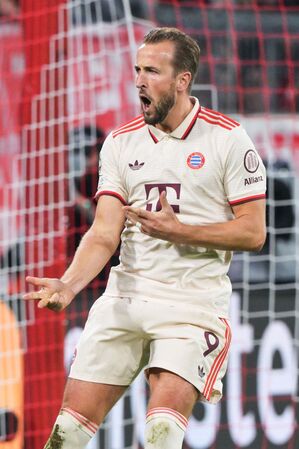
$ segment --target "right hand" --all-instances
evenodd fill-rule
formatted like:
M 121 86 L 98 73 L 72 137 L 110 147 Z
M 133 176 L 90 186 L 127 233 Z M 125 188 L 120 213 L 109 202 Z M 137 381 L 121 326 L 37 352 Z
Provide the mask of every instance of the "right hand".
M 37 291 L 31 292 L 24 295 L 22 299 L 29 300 L 37 300 L 38 302 L 37 306 L 40 308 L 47 308 L 54 311 L 60 311 L 67 307 L 71 302 L 75 296 L 75 295 L 71 288 L 64 282 L 58 279 L 52 278 L 42 278 L 27 276 L 25 281 L 34 286 L 41 288 Z

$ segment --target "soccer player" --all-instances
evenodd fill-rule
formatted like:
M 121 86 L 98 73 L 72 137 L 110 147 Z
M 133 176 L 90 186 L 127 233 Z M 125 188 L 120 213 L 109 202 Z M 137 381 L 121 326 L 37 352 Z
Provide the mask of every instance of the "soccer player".
M 150 391 L 145 432 L 145 449 L 180 449 L 189 418 L 196 401 L 218 402 L 222 394 L 222 378 L 225 373 L 231 337 L 228 314 L 231 285 L 227 275 L 233 250 L 259 251 L 265 242 L 265 169 L 252 142 L 240 124 L 231 118 L 200 105 L 198 100 L 189 94 L 198 68 L 199 48 L 195 40 L 174 28 L 156 28 L 149 32 L 138 50 L 135 69 L 142 114 L 109 134 L 102 148 L 97 196 L 98 202 L 94 222 L 83 238 L 69 267 L 61 279 L 27 277 L 27 281 L 40 289 L 25 295 L 25 299 L 38 300 L 38 306 L 61 311 L 99 273 L 113 254 L 121 241 L 120 264 L 112 269 L 104 295 L 94 303 L 78 345 L 67 383 L 61 409 L 45 448 L 75 449 L 84 448 L 110 410 L 141 370 L 145 369 Z

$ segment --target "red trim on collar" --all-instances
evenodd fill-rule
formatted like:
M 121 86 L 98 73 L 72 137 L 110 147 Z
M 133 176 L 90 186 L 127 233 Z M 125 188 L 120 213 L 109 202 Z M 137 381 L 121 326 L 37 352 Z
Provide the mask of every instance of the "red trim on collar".
M 187 137 L 190 133 L 194 125 L 201 110 L 201 105 L 199 105 L 198 109 L 195 114 L 187 129 L 186 130 L 180 140 L 183 140 L 187 138 Z M 152 138 L 154 142 L 154 143 L 158 143 L 159 141 L 156 136 L 152 133 L 150 129 L 148 128 L 149 133 Z
M 197 117 L 201 110 L 201 106 L 199 104 L 199 107 L 192 120 L 189 125 L 187 129 L 181 138 L 181 140 L 185 140 L 191 131 L 197 119 Z
M 153 140 L 155 144 L 159 142 L 159 141 L 156 137 L 151 131 L 148 127 L 148 129 L 149 133 Z

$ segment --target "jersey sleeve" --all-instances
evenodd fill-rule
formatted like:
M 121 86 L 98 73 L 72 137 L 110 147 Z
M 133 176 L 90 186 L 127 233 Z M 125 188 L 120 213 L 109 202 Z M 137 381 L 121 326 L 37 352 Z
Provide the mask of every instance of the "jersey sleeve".
M 99 174 L 97 190 L 95 197 L 96 201 L 101 195 L 108 195 L 113 196 L 117 198 L 125 205 L 127 204 L 127 193 L 121 178 L 119 168 L 119 150 L 114 141 L 112 134 L 109 134 L 104 143 L 99 156 Z
M 266 186 L 266 174 L 264 165 L 261 158 L 255 148 L 253 143 L 244 129 L 241 127 L 232 132 L 229 142 L 229 148 L 226 160 L 224 182 L 224 187 L 228 201 L 231 206 L 263 198 L 265 198 Z

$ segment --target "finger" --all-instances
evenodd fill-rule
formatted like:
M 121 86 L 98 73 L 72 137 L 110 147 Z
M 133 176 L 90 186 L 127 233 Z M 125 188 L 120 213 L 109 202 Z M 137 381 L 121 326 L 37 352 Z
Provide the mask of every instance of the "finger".
M 40 300 L 42 297 L 40 290 L 39 292 L 32 292 L 24 294 L 22 298 L 25 300 Z
M 149 217 L 150 216 L 150 212 L 144 210 L 140 208 L 136 208 L 129 206 L 124 206 L 125 215 L 129 213 L 133 215 L 134 213 L 138 220 L 138 218 L 145 218 L 145 219 Z
M 56 293 L 52 294 L 44 294 L 40 295 L 40 300 L 38 304 L 38 307 L 41 308 L 48 307 L 49 302 L 50 303 L 54 303 L 59 302 L 59 295 Z M 37 293 L 39 293 L 38 291 Z
M 129 212 L 131 213 L 135 213 L 137 215 L 138 208 L 135 208 L 131 206 L 123 206 L 123 209 L 125 213 Z
M 40 297 L 40 300 L 37 305 L 39 309 L 40 308 L 44 308 L 47 307 L 48 303 L 49 303 L 49 299 L 47 298 L 45 298 L 41 299 Z
M 48 286 L 49 284 L 49 280 L 46 278 L 40 278 L 31 276 L 27 276 L 25 281 L 33 285 L 38 286 Z
M 45 306 L 49 309 L 53 311 L 57 312 L 61 311 L 63 307 L 61 303 L 57 302 L 51 302 L 53 301 L 49 302 L 47 302 L 49 303 Z
M 128 220 L 133 224 L 136 224 L 137 220 L 137 215 L 133 213 L 127 212 L 125 215 Z
M 170 206 L 167 200 L 167 196 L 166 191 L 162 191 L 160 195 L 160 201 L 162 208 L 165 208 L 170 207 Z
M 49 299 L 43 299 L 39 301 L 37 305 L 39 309 L 44 308 L 48 308 L 49 310 L 58 311 L 62 310 L 63 307 L 61 303 L 58 301 L 53 300 L 49 301 Z
M 45 307 L 49 309 L 54 311 L 58 311 L 62 310 L 63 306 L 60 300 L 60 295 L 56 293 L 54 294 L 53 294 L 51 298 L 43 301 L 41 301 L 38 303 L 38 307 L 41 308 Z
M 143 231 L 143 228 L 142 228 L 144 221 L 143 219 L 135 220 L 137 219 L 129 219 L 130 223 L 134 226 L 135 226 L 141 231 Z
M 152 215 L 152 213 L 145 210 L 139 208 L 137 211 L 137 214 L 138 220 L 141 219 L 145 219 L 145 220 L 150 218 Z

